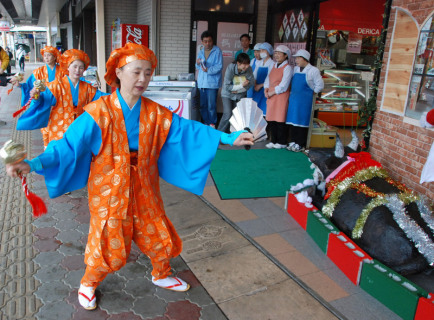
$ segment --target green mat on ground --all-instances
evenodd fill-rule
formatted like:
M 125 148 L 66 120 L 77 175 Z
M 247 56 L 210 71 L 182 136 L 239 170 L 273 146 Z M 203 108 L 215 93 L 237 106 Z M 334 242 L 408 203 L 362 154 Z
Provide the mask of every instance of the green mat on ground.
M 306 155 L 300 152 L 298 153 L 288 151 L 285 149 L 252 149 L 248 151 L 244 150 L 218 150 L 215 158 L 211 166 L 211 174 L 220 195 L 222 199 L 252 198 L 271 197 L 278 197 L 285 196 L 290 187 L 307 179 L 312 179 L 313 169 L 310 169 L 311 163 Z

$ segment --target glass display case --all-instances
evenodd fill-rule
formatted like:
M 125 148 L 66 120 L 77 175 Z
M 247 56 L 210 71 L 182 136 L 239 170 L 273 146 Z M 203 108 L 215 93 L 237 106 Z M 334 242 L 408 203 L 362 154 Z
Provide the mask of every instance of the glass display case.
M 323 75 L 324 85 L 321 96 L 316 102 L 315 109 L 318 110 L 317 118 L 324 121 L 329 125 L 336 126 L 357 126 L 359 107 L 364 104 L 369 97 L 369 82 L 372 78 L 373 74 L 369 72 L 346 70 L 325 70 Z

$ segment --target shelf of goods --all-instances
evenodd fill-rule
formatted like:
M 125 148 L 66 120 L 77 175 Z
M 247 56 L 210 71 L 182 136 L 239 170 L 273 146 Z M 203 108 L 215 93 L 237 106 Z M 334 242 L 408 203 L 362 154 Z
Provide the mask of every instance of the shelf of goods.
M 325 70 L 323 78 L 324 82 L 324 88 L 321 95 L 321 98 L 316 101 L 315 109 L 318 110 L 317 118 L 325 122 L 329 125 L 335 126 L 356 127 L 358 119 L 358 111 L 360 106 L 364 104 L 366 98 L 369 97 L 369 81 L 363 80 L 361 76 L 362 72 L 346 70 Z

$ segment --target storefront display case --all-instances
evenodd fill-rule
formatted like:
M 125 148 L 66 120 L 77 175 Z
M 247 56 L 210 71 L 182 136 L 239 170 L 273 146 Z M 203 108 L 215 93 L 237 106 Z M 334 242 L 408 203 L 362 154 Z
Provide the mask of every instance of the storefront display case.
M 323 75 L 324 87 L 320 98 L 316 100 L 315 108 L 317 111 L 317 118 L 325 122 L 329 125 L 335 126 L 356 127 L 357 125 L 359 108 L 363 105 L 369 96 L 369 84 L 370 72 L 366 72 L 347 70 L 325 70 Z

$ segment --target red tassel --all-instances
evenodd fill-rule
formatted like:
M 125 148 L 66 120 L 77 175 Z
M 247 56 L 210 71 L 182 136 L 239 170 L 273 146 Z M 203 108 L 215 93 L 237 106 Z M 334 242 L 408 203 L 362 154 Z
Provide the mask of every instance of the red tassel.
M 34 98 L 30 98 L 28 102 L 20 109 L 13 113 L 13 116 L 14 118 L 24 111 L 25 111 L 25 110 L 30 104 L 33 99 Z
M 13 85 L 7 92 L 8 95 L 10 95 L 10 94 L 13 90 Z
M 47 213 L 47 209 L 45 204 L 43 200 L 40 197 L 33 193 L 28 190 L 28 187 L 26 181 L 26 177 L 20 174 L 19 176 L 21 177 L 23 190 L 27 199 L 31 205 L 32 206 L 33 214 L 34 217 L 39 217 Z

